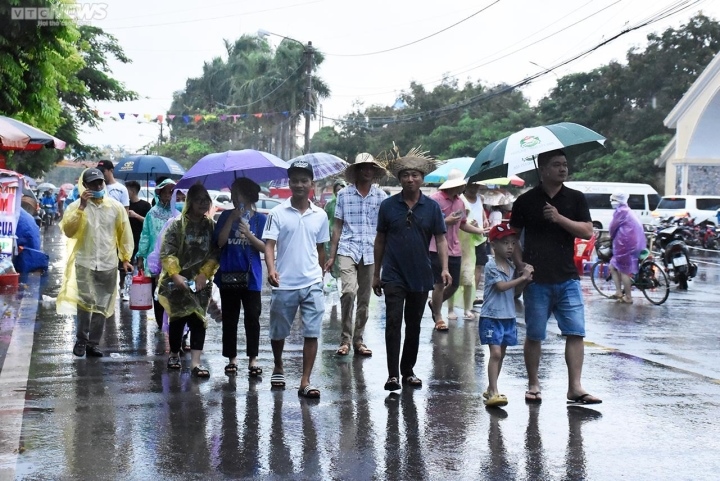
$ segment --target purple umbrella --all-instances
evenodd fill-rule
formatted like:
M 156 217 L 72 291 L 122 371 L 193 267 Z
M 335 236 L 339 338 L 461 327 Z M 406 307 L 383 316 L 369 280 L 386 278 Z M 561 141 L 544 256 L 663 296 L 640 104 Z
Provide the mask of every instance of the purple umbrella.
M 187 171 L 177 184 L 177 188 L 188 188 L 194 184 L 199 182 L 209 189 L 214 189 L 218 190 L 226 187 L 230 187 L 236 178 L 246 177 L 258 183 L 279 179 L 287 178 L 287 170 L 288 164 L 278 157 L 266 152 L 249 149 L 210 154 L 201 159 Z
M 292 159 L 287 162 L 288 165 L 297 160 L 303 160 L 309 163 L 312 167 L 315 181 L 340 174 L 350 165 L 342 159 L 334 155 L 327 153 L 319 152 L 301 155 Z M 286 178 L 273 182 L 271 185 L 275 187 L 288 187 L 287 175 Z

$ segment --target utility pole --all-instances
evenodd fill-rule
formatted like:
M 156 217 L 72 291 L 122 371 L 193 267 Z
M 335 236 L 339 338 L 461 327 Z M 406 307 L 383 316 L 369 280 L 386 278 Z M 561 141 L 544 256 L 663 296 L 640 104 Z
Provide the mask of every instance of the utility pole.
M 312 101 L 312 66 L 314 54 L 314 50 L 312 46 L 312 42 L 309 40 L 305 48 L 306 68 L 306 79 L 307 83 L 306 88 L 306 105 L 304 114 L 305 116 L 305 133 L 303 154 L 309 153 L 310 149 L 310 124 L 311 114 L 313 110 Z

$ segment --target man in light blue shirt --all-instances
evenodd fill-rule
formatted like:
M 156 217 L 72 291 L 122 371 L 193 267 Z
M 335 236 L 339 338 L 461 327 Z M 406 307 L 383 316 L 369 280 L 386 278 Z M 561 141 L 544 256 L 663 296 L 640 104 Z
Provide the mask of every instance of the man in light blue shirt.
M 368 309 L 371 290 L 374 259 L 373 250 L 377 228 L 378 210 L 387 194 L 372 184 L 387 174 L 385 170 L 369 153 L 361 153 L 356 158 L 354 163 L 345 170 L 345 177 L 351 185 L 339 191 L 337 195 L 329 256 L 325 266 L 325 272 L 330 272 L 336 262 L 339 266 L 342 289 L 341 300 L 342 331 L 340 346 L 336 352 L 343 357 L 349 353 L 351 342 L 356 353 L 363 356 L 371 356 L 372 352 L 364 343 L 363 336 L 366 323 L 368 319 Z M 353 331 L 353 309 L 357 298 L 355 326 Z

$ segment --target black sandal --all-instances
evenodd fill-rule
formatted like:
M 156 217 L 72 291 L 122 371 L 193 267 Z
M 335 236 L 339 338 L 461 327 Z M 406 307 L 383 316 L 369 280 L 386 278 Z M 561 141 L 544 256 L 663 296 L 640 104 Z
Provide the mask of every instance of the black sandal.
M 263 369 L 258 366 L 249 366 L 248 369 L 249 376 L 254 377 L 258 377 L 262 375 Z
M 201 378 L 209 378 L 210 376 L 209 370 L 201 365 L 198 365 L 192 369 L 191 374 L 196 377 Z
M 168 360 L 167 365 L 168 369 L 181 369 L 182 367 L 181 361 L 180 361 L 179 357 L 175 356 L 171 356 Z
M 230 364 L 226 365 L 224 370 L 226 374 L 236 374 L 238 371 L 238 365 L 235 363 L 228 363 Z

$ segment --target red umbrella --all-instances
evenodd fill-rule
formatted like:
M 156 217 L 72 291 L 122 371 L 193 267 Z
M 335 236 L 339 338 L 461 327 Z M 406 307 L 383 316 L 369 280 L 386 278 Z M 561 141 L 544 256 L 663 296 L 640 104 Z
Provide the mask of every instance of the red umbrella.
M 39 150 L 43 148 L 50 148 L 63 149 L 67 146 L 65 142 L 50 135 L 34 127 L 14 119 L 0 115 L 0 150 Z

